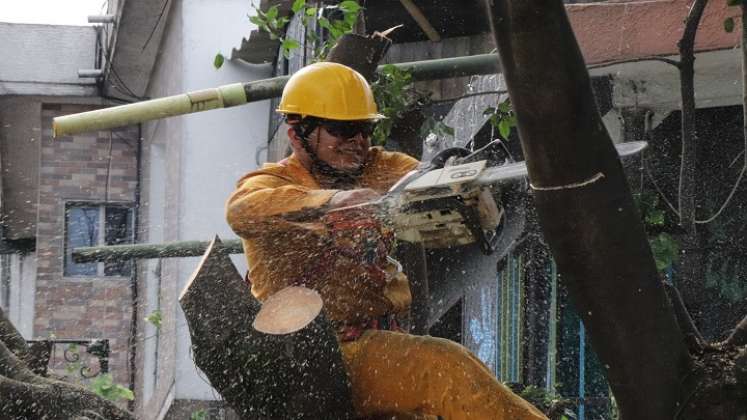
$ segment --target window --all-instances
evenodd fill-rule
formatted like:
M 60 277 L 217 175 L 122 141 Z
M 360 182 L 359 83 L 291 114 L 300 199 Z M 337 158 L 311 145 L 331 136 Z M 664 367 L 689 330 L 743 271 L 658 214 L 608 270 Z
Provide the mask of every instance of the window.
M 67 203 L 66 208 L 65 253 L 64 276 L 129 276 L 131 271 L 131 263 L 127 261 L 106 262 L 76 263 L 72 260 L 72 250 L 79 247 L 114 245 L 132 243 L 133 239 L 133 208 L 127 205 L 113 204 L 104 205 L 80 203 Z
M 498 350 L 498 377 L 505 382 L 521 382 L 523 329 L 524 283 L 524 259 L 522 255 L 509 254 L 505 268 L 498 273 L 499 286 L 497 299 L 499 304 L 498 309 L 499 316 L 498 335 L 500 344 Z
M 10 266 L 11 262 L 11 254 L 4 254 L 0 254 L 0 307 L 7 313 L 10 309 L 11 274 L 11 270 Z

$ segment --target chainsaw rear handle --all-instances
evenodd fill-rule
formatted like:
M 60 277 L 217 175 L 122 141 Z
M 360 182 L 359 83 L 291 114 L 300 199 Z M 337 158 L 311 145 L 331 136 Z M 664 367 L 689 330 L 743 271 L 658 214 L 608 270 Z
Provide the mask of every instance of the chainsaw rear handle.
M 468 149 L 459 147 L 451 147 L 443 150 L 439 152 L 430 160 L 430 165 L 427 170 L 439 169 L 444 167 L 448 160 L 454 157 L 460 158 L 464 158 L 468 156 L 473 152 Z

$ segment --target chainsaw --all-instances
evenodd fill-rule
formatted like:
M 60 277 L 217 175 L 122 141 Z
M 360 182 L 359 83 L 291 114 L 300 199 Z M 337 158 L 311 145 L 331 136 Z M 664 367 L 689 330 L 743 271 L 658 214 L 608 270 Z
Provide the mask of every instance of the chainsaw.
M 525 162 L 516 162 L 500 139 L 496 140 L 475 151 L 462 148 L 450 148 L 442 151 L 426 164 L 406 175 L 381 198 L 378 204 L 384 208 L 397 240 L 422 243 L 426 249 L 440 249 L 477 243 L 483 253 L 489 255 L 500 249 L 507 248 L 523 231 L 525 206 L 524 201 L 528 195 L 529 184 Z M 636 155 L 647 146 L 647 142 L 628 142 L 615 145 L 620 157 Z

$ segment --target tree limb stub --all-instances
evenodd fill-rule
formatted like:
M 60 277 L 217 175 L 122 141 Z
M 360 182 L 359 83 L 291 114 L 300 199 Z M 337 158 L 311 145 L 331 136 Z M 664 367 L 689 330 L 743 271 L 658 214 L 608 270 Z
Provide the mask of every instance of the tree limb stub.
M 566 278 L 570 294 L 588 331 L 593 346 L 606 368 L 609 382 L 625 419 L 671 419 L 682 393 L 681 380 L 688 372 L 690 358 L 672 309 L 659 279 L 650 249 L 619 160 L 596 107 L 587 70 L 561 0 L 494 0 L 487 3 L 504 73 L 515 112 L 532 185 L 570 185 L 603 172 L 605 177 L 582 188 L 576 188 L 533 192 L 543 232 L 557 263 L 559 272 Z
M 281 335 L 294 333 L 306 327 L 320 314 L 323 305 L 321 298 L 318 293 L 308 288 L 291 286 L 276 293 L 266 300 L 254 319 L 253 326 L 257 331 L 267 334 Z
M 288 418 L 299 419 L 318 419 L 322 418 L 353 419 L 351 388 L 334 332 L 324 315 L 316 292 L 296 287 L 279 292 L 268 308 L 263 309 L 254 298 L 242 277 L 236 270 L 217 236 L 211 244 L 179 299 L 189 325 L 195 363 L 206 375 L 211 383 L 242 419 Z M 261 332 L 251 326 L 256 319 L 264 331 L 272 330 L 271 334 Z
M 344 64 L 356 70 L 370 82 L 374 81 L 378 64 L 387 52 L 391 42 L 388 38 L 377 36 L 364 36 L 356 34 L 345 34 L 336 43 L 327 56 L 326 61 Z

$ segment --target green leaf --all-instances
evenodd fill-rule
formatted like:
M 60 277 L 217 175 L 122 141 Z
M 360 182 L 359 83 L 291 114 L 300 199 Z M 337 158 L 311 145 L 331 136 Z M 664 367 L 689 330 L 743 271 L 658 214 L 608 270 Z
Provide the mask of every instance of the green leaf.
M 319 25 L 324 28 L 329 30 L 331 27 L 331 25 L 328 19 L 324 17 L 321 17 L 318 21 Z
M 135 397 L 133 391 L 121 385 L 117 384 L 116 388 L 118 395 L 119 393 L 120 399 L 124 399 L 130 401 L 134 400 Z
M 511 127 L 509 123 L 506 119 L 502 119 L 498 125 L 498 129 L 500 134 L 502 138 L 507 140 L 509 136 L 511 131 Z
M 330 33 L 335 40 L 343 35 L 343 31 L 335 27 L 330 27 L 329 29 Z
M 260 17 L 255 15 L 249 17 L 250 22 L 258 26 L 259 27 L 265 25 L 265 21 Z
M 296 39 L 286 38 L 281 44 L 282 48 L 289 51 L 292 50 L 296 49 L 300 47 L 300 44 Z
M 306 9 L 305 14 L 308 16 L 315 16 L 317 12 L 318 9 L 315 7 L 311 7 Z
M 155 310 L 145 317 L 145 320 L 153 325 L 157 328 L 160 328 L 162 321 L 162 314 L 160 310 Z
M 207 412 L 205 409 L 201 409 L 191 413 L 190 420 L 207 420 Z
M 651 209 L 646 216 L 646 221 L 649 225 L 658 226 L 665 224 L 665 215 L 663 211 L 659 209 Z
M 657 270 L 664 270 L 672 264 L 677 261 L 679 254 L 679 246 L 675 240 L 669 235 L 665 233 L 662 233 L 654 238 L 650 239 L 650 246 L 656 262 Z
M 113 383 L 112 375 L 107 373 L 108 374 L 102 374 L 98 376 L 91 382 L 89 386 L 94 393 L 108 400 L 116 402 L 123 399 L 126 400 L 134 400 L 134 393 L 128 388 L 118 384 Z
M 724 30 L 728 33 L 730 33 L 734 31 L 735 26 L 735 22 L 733 17 L 728 17 L 730 18 L 725 19 L 723 24 L 724 26 Z
M 305 5 L 306 1 L 304 0 L 295 0 L 292 5 L 291 9 L 293 13 L 298 13 L 298 11 L 302 9 Z
M 483 112 L 483 115 L 490 115 L 495 113 L 496 112 L 496 108 L 488 106 Z
M 339 3 L 338 7 L 344 11 L 344 12 L 351 13 L 357 13 L 361 8 L 357 1 L 353 0 L 346 0 Z
M 276 5 L 271 7 L 270 7 L 265 14 L 269 21 L 270 20 L 274 20 L 278 15 L 278 6 Z
M 225 58 L 222 53 L 217 53 L 214 59 L 214 60 L 213 64 L 215 69 L 220 69 L 224 63 L 225 59 Z

